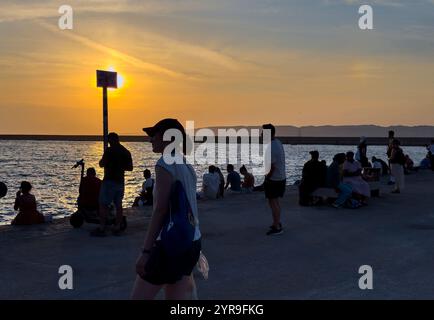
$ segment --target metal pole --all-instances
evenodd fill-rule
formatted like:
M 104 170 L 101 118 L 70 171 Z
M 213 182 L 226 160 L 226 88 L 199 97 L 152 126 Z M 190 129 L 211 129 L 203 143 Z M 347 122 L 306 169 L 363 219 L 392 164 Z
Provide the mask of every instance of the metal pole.
M 104 151 L 107 149 L 108 145 L 108 111 L 107 92 L 107 87 L 104 86 L 103 89 L 103 135 L 104 147 Z

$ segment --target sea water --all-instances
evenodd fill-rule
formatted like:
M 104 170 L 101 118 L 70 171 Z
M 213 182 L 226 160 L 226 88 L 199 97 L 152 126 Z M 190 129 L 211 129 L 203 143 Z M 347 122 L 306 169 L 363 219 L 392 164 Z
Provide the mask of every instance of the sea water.
M 96 169 L 98 177 L 103 178 L 103 171 L 98 165 L 103 150 L 101 142 L 61 141 L 34 141 L 0 140 L 0 180 L 8 185 L 8 195 L 0 200 L 0 224 L 9 223 L 16 214 L 13 209 L 14 200 L 20 184 L 24 180 L 29 181 L 33 186 L 32 192 L 36 197 L 38 204 L 38 209 L 44 214 L 49 214 L 56 218 L 67 216 L 75 211 L 80 178 L 80 168 L 73 169 L 72 167 L 79 159 L 84 159 L 87 168 L 92 166 Z M 154 175 L 154 166 L 159 156 L 153 153 L 150 143 L 129 142 L 123 144 L 132 154 L 134 165 L 134 171 L 126 173 L 124 207 L 131 206 L 135 197 L 139 194 L 143 180 L 143 170 L 148 167 Z M 308 145 L 285 145 L 287 178 L 287 183 L 291 184 L 300 178 L 303 164 L 310 158 L 309 151 L 318 150 L 321 158 L 330 163 L 334 154 L 351 150 L 356 151 L 356 146 Z M 422 147 L 403 147 L 405 153 L 410 155 L 416 165 L 426 156 L 426 150 Z M 368 157 L 376 156 L 386 161 L 386 146 L 368 146 Z M 198 179 L 198 189 L 200 189 L 203 174 L 207 171 L 208 165 L 194 165 Z M 262 184 L 263 176 L 256 176 L 256 184 Z M 222 172 L 226 176 L 226 167 L 221 165 Z M 237 171 L 242 164 L 237 163 L 235 167 Z

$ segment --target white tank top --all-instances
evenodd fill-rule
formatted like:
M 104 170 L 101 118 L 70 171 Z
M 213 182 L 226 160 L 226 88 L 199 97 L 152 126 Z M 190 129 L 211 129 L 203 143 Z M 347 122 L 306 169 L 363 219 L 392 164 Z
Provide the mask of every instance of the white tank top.
M 199 225 L 198 212 L 196 194 L 196 183 L 197 181 L 196 174 L 193 167 L 189 163 L 183 164 L 166 164 L 162 155 L 155 165 L 164 169 L 171 174 L 174 182 L 178 180 L 182 183 L 192 211 L 194 217 L 196 221 L 194 240 L 197 240 L 201 238 L 201 235 Z M 156 203 L 156 192 L 153 193 L 154 199 L 154 203 Z M 155 185 L 159 182 L 155 181 L 154 186 L 154 191 L 156 190 Z M 159 240 L 160 236 L 156 239 Z

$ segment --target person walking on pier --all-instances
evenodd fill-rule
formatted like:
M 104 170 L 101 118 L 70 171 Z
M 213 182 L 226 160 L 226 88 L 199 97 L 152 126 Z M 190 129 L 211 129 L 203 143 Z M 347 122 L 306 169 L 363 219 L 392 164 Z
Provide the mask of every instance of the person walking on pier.
M 155 182 L 153 211 L 146 234 L 142 250 L 136 262 L 136 270 L 137 274 L 131 298 L 153 300 L 160 290 L 164 287 L 167 300 L 191 299 L 195 290 L 195 284 L 192 272 L 199 260 L 201 249 L 201 234 L 199 226 L 198 212 L 196 196 L 196 184 L 197 180 L 194 168 L 188 163 L 180 150 L 168 150 L 172 142 L 163 140 L 165 132 L 172 130 L 182 135 L 184 155 L 186 147 L 186 135 L 183 126 L 175 119 L 163 119 L 154 126 L 142 129 L 151 137 L 153 152 L 162 155 L 155 165 Z

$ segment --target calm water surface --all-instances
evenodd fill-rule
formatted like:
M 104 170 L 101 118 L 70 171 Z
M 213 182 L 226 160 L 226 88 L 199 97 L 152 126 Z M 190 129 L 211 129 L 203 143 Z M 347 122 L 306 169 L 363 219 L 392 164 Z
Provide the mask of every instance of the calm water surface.
M 98 162 L 102 154 L 102 143 L 97 142 L 33 141 L 6 141 L 0 141 L 0 181 L 6 183 L 9 189 L 7 197 L 0 199 L 0 225 L 10 222 L 16 214 L 13 209 L 13 202 L 21 181 L 26 180 L 33 184 L 33 193 L 37 198 L 39 210 L 45 214 L 50 213 L 57 217 L 63 217 L 69 215 L 75 211 L 80 175 L 80 169 L 71 169 L 77 160 L 84 159 L 87 167 L 96 167 L 98 177 L 102 178 L 103 172 L 98 166 Z M 152 170 L 159 155 L 152 154 L 150 143 L 131 142 L 123 144 L 132 152 L 134 171 L 126 173 L 126 185 L 124 206 L 130 206 L 140 190 L 143 179 L 142 171 L 147 167 Z M 303 163 L 309 159 L 309 150 L 319 150 L 321 158 L 330 163 L 335 153 L 356 149 L 356 147 L 323 145 L 316 146 L 308 145 L 285 145 L 287 168 L 287 178 L 289 183 L 295 182 L 300 176 Z M 421 147 L 404 147 L 404 151 L 409 154 L 417 165 L 427 152 Z M 369 158 L 373 155 L 385 159 L 385 147 L 379 146 L 369 146 L 368 151 Z M 207 169 L 208 165 L 195 165 L 198 177 L 198 188 L 200 188 L 202 176 Z M 262 182 L 263 177 L 256 177 L 257 185 Z M 222 166 L 222 172 L 226 174 L 225 166 Z M 236 170 L 240 167 L 241 163 L 237 163 Z

